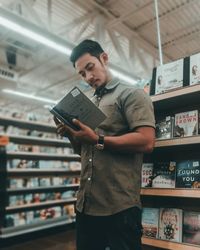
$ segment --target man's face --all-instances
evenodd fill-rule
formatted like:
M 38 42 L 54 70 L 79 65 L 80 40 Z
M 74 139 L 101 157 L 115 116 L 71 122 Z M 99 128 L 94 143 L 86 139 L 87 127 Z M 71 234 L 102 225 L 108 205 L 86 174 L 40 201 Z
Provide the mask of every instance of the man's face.
M 94 56 L 93 56 L 88 53 L 87 53 L 83 55 L 75 62 L 75 66 L 76 70 L 80 75 L 84 81 L 88 83 L 91 87 L 95 89 L 106 84 L 110 79 L 109 80 L 109 75 L 108 70 L 106 64 L 107 66 L 108 57 L 106 53 L 103 53 L 101 54 L 99 59 Z

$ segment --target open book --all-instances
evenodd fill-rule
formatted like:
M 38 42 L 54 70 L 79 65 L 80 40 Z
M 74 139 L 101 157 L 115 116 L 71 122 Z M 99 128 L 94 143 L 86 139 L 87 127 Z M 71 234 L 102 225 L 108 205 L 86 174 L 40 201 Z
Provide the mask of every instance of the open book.
M 56 105 L 50 108 L 50 112 L 54 115 L 61 121 L 67 125 L 75 130 L 79 130 L 79 128 L 73 124 L 72 120 L 75 118 L 79 120 L 86 125 L 93 129 L 94 129 L 101 123 L 105 120 L 106 116 L 87 96 L 76 87 L 74 87 L 71 91 L 64 96 Z

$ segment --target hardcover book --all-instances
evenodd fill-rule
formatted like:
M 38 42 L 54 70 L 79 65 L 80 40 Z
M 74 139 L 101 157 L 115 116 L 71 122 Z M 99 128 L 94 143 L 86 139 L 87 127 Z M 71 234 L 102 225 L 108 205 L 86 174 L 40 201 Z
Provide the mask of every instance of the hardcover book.
M 179 188 L 200 188 L 200 164 L 199 160 L 186 160 L 188 161 L 183 161 L 177 162 L 176 173 L 176 187 Z
M 175 188 L 175 178 L 176 166 L 176 162 L 172 161 L 168 162 L 157 162 L 154 164 L 153 173 L 152 183 L 152 187 L 157 188 Z
M 183 112 L 175 114 L 174 134 L 174 137 L 182 137 L 193 136 L 198 134 L 198 110 L 193 110 L 191 111 Z
M 152 183 L 153 171 L 153 163 L 143 163 L 142 167 L 141 180 L 141 187 L 152 187 Z
M 156 131 L 156 139 L 169 139 L 173 137 L 173 129 L 174 117 L 173 117 L 168 116 L 166 117 L 165 118 L 161 120 L 156 123 L 156 128 L 155 133 Z
M 54 115 L 61 121 L 70 127 L 76 130 L 80 129 L 74 125 L 72 121 L 75 118 L 79 120 L 86 125 L 93 129 L 94 129 L 101 123 L 106 119 L 106 115 L 90 100 L 87 96 L 76 87 L 74 87 L 71 91 L 64 96 L 55 106 L 50 109 L 50 112 Z
M 200 212 L 198 212 L 184 211 L 183 226 L 183 242 L 193 244 L 200 245 Z
M 190 56 L 190 85 L 192 85 L 200 83 L 200 53 Z
M 166 92 L 173 89 L 178 88 L 183 86 L 183 59 L 179 59 L 179 60 L 162 65 L 158 67 L 157 66 L 156 73 L 155 90 L 155 94 L 158 94 Z
M 174 208 L 160 208 L 159 225 L 159 238 L 162 239 L 171 241 L 180 242 L 182 241 L 182 221 L 183 213 L 182 209 Z
M 154 238 L 158 238 L 158 232 L 159 214 L 159 209 L 157 208 L 143 208 L 142 211 L 142 222 L 143 232 L 143 236 Z

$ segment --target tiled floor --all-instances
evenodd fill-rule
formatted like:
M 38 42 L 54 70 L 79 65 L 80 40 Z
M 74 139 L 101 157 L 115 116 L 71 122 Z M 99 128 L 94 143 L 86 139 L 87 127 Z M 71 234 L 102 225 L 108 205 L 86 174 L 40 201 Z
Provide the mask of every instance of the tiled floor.
M 75 245 L 75 232 L 74 230 L 70 230 L 70 231 L 60 233 L 53 235 L 51 235 L 23 243 L 15 245 L 9 247 L 1 248 L 1 250 L 76 250 Z

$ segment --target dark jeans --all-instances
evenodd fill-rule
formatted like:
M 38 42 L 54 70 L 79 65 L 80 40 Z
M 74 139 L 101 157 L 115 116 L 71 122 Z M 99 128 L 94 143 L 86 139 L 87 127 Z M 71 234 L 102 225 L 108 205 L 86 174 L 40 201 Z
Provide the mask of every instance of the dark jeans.
M 111 250 L 141 250 L 141 238 L 142 234 L 141 217 L 141 211 L 138 207 L 133 207 L 113 215 L 109 216 L 92 216 L 77 212 L 76 217 L 76 238 L 77 250 L 103 250 L 107 249 L 106 247 Z

